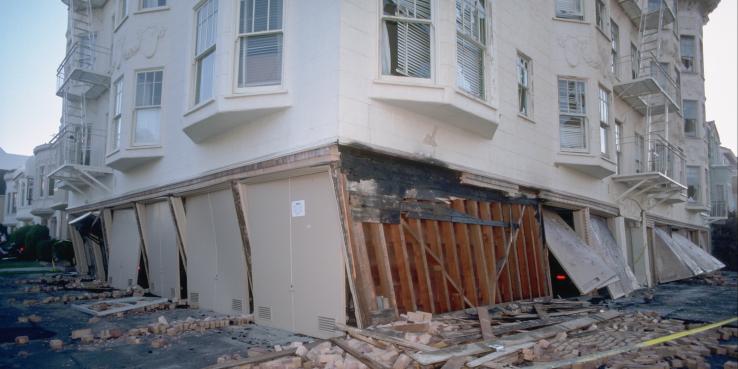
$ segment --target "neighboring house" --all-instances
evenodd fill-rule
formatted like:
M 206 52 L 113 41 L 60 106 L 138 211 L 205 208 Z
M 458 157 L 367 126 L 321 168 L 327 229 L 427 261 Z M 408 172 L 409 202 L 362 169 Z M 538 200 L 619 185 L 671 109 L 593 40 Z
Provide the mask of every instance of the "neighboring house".
M 738 163 L 735 155 L 730 149 L 720 146 L 721 143 L 719 134 L 713 120 L 706 124 L 708 135 L 707 133 L 708 154 L 710 170 L 710 194 L 711 202 L 710 217 L 713 222 L 722 222 L 728 217 L 728 213 L 736 210 L 736 191 L 738 190 L 735 186 L 738 169 Z
M 0 223 L 6 227 L 6 232 L 11 232 L 15 225 L 11 211 L 13 208 L 16 194 L 14 188 L 6 182 L 5 177 L 8 176 L 12 176 L 13 171 L 19 168 L 24 164 L 28 157 L 26 156 L 6 153 L 1 147 L 0 150 L 0 205 L 2 210 L 0 212 Z M 11 218 L 7 216 L 11 214 Z
M 385 1 L 202 0 L 193 2 L 166 0 L 64 0 L 69 7 L 68 46 L 57 77 L 64 110 L 60 132 L 48 145 L 57 148 L 57 165 L 44 166 L 43 175 L 68 192 L 69 227 L 82 273 L 92 272 L 118 289 L 139 283 L 158 295 L 225 313 L 254 313 L 257 322 L 321 337 L 334 335 L 333 322 L 355 321 L 362 326 L 415 308 L 436 313 L 478 305 L 606 288 L 615 297 L 637 288 L 690 276 L 695 272 L 681 263 L 678 249 L 709 249 L 709 169 L 705 135 L 702 27 L 719 1 L 668 0 L 556 0 L 536 1 L 430 0 Z M 584 258 L 597 268 L 580 268 Z M 565 244 L 585 246 L 572 253 Z

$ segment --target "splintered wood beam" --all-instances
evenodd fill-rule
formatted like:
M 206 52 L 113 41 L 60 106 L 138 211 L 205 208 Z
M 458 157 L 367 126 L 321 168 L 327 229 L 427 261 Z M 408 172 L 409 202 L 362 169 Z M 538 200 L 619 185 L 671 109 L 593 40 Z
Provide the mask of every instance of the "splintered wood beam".
M 487 305 L 491 303 L 493 293 L 489 281 L 489 273 L 487 265 L 486 256 L 484 250 L 484 244 L 481 226 L 476 224 L 472 224 L 468 226 L 470 234 L 470 241 L 474 257 L 475 267 L 481 300 L 481 305 Z M 466 206 L 467 214 L 473 217 L 479 217 L 479 214 L 477 202 L 472 200 L 466 200 Z
M 420 232 L 414 235 L 414 237 L 416 242 L 411 243 L 414 245 L 415 264 L 419 282 L 419 289 L 424 300 L 423 302 L 424 308 L 430 310 L 431 313 L 435 313 L 435 302 L 432 283 L 431 283 L 428 263 L 425 250 L 428 248 L 423 236 L 421 224 L 419 219 L 415 219 L 413 223 L 416 223 L 414 228 Z
M 466 224 L 454 223 L 454 227 L 459 255 L 461 274 L 467 299 L 473 302 L 473 306 L 478 306 L 478 292 L 475 280 L 475 273 L 471 248 L 469 240 L 468 227 Z M 464 200 L 456 199 L 452 201 L 452 208 L 457 211 L 461 212 L 465 212 Z
M 380 223 L 368 223 L 373 240 L 375 244 L 375 256 L 377 261 L 377 265 L 379 270 L 380 282 L 383 292 L 389 299 L 396 317 L 399 317 L 396 299 L 393 276 L 392 277 L 390 262 L 385 234 L 383 225 Z
M 458 292 L 462 293 L 462 289 L 448 274 L 444 274 L 444 276 L 452 287 Z M 405 228 L 411 236 L 417 240 L 417 235 L 402 217 L 401 219 L 402 228 Z M 437 255 L 435 255 L 426 245 L 425 249 L 426 253 L 432 257 L 437 263 L 441 263 L 441 261 Z M 470 307 L 474 307 L 477 305 L 472 304 L 471 300 L 462 295 L 464 302 Z
M 535 286 L 536 293 L 536 297 L 540 297 L 545 295 L 541 278 L 540 277 L 540 272 L 543 268 L 543 266 L 540 262 L 538 245 L 535 238 L 535 232 L 534 211 L 528 208 L 524 221 L 526 227 L 524 234 L 526 237 L 526 243 L 530 253 L 529 262 L 532 261 L 533 269 L 533 273 L 531 273 L 532 284 Z
M 498 271 L 501 270 L 507 266 L 510 270 L 512 290 L 512 299 L 522 299 L 522 289 L 516 255 L 514 251 L 511 258 L 511 253 L 510 253 L 512 246 L 516 244 L 517 239 L 520 229 L 519 225 L 518 227 L 511 231 L 509 237 L 506 241 L 505 249 L 503 257 L 499 262 Z M 506 221 L 511 222 L 512 220 L 512 213 L 511 205 L 507 205 L 505 211 L 503 210 L 502 214 Z M 521 216 L 525 213 L 525 209 L 523 209 Z M 520 219 L 515 224 L 520 225 Z M 512 257 L 513 261 L 509 262 Z
M 147 232 L 145 221 L 145 206 L 143 203 L 135 202 L 134 205 L 134 211 L 137 224 L 138 231 L 139 233 L 141 257 L 143 261 L 145 274 L 150 287 L 152 282 L 151 277 L 149 270 L 148 253 L 148 244 L 146 236 Z
M 402 298 L 404 308 L 408 311 L 416 311 L 417 307 L 414 284 L 412 278 L 404 233 L 401 225 L 393 224 L 389 226 L 393 229 L 390 235 L 392 240 L 393 250 L 400 279 L 401 290 L 404 291 Z
M 458 286 L 457 290 L 457 296 L 451 299 L 454 309 L 460 310 L 464 308 L 464 302 L 465 296 L 462 287 L 463 286 L 462 282 L 460 269 L 459 265 L 453 224 L 449 222 L 442 222 L 440 225 L 443 244 L 442 246 L 445 250 L 445 254 L 447 257 L 446 269 L 449 273 L 445 273 L 450 281 L 449 283 L 452 283 Z
M 484 248 L 487 262 L 488 272 L 488 277 L 490 288 L 492 292 L 490 304 L 493 305 L 498 301 L 497 296 L 499 293 L 499 287 L 497 281 L 496 255 L 495 244 L 494 229 L 491 227 L 483 227 L 482 230 L 483 234 Z M 490 207 L 490 203 L 484 202 L 479 202 L 479 214 L 481 219 L 491 221 L 492 219 Z
M 363 306 L 370 310 L 367 313 L 379 310 L 378 309 L 376 298 L 376 293 L 371 273 L 372 271 L 367 249 L 367 244 L 363 228 L 363 223 L 355 221 L 352 224 L 352 233 L 355 250 L 354 256 L 357 264 L 359 290 L 363 300 Z
M 247 271 L 247 282 L 249 286 L 249 293 L 253 299 L 252 261 L 250 244 L 246 221 L 246 205 L 244 202 L 245 197 L 243 191 L 243 186 L 237 181 L 231 181 L 231 187 L 238 225 L 240 233 Z
M 426 234 L 429 234 L 428 238 L 431 250 L 438 256 L 439 260 L 438 265 L 439 269 L 439 273 L 433 273 L 436 277 L 440 272 L 440 277 L 436 281 L 436 285 L 440 285 L 441 289 L 440 291 L 441 295 L 439 301 L 442 311 L 451 311 L 453 310 L 450 299 L 447 282 L 445 276 L 447 274 L 445 264 L 445 256 L 442 244 L 440 229 L 437 221 L 433 220 L 425 221 L 426 227 Z
M 532 297 L 532 291 L 530 277 L 530 269 L 528 263 L 527 253 L 525 239 L 525 228 L 523 225 L 524 214 L 521 213 L 525 211 L 525 206 L 513 206 L 513 217 L 521 220 L 518 223 L 518 235 L 516 238 L 515 257 L 518 264 L 518 270 L 520 274 L 521 288 L 521 296 L 527 299 Z

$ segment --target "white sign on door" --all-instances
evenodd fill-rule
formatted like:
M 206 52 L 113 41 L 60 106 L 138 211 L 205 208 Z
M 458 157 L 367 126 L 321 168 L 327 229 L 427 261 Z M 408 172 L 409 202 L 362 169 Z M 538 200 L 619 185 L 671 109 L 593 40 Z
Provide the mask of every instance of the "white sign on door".
M 292 217 L 301 217 L 305 216 L 305 200 L 295 200 L 297 201 L 292 201 Z

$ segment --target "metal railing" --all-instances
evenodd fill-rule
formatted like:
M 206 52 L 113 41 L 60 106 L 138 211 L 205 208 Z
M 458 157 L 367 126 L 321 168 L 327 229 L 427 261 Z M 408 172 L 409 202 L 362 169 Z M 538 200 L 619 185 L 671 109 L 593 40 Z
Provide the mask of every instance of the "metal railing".
M 712 200 L 711 203 L 710 215 L 711 217 L 720 218 L 727 218 L 728 214 L 726 201 L 720 200 Z
M 57 89 L 61 88 L 67 80 L 74 69 L 79 69 L 100 74 L 105 74 L 104 69 L 109 63 L 110 59 L 110 49 L 102 46 L 83 41 L 80 41 L 73 44 L 69 50 L 57 69 Z
M 50 143 L 55 146 L 57 153 L 57 162 L 59 166 L 72 164 L 77 165 L 94 166 L 98 166 L 102 165 L 101 160 L 96 160 L 92 155 L 89 128 L 81 124 L 68 124 L 61 127 L 59 132 L 53 137 Z
M 659 135 L 653 134 L 650 140 L 645 136 L 637 136 L 623 137 L 617 146 L 618 152 L 618 174 L 623 175 L 629 175 L 641 173 L 660 173 L 678 183 L 682 184 L 686 184 L 686 162 L 684 153 L 680 149 L 668 142 Z
M 666 96 L 676 103 L 677 107 L 681 105 L 679 101 L 680 91 L 680 87 L 675 79 L 665 67 L 661 64 L 656 56 L 653 52 L 646 52 L 648 53 L 636 55 L 634 60 L 632 54 L 623 56 L 617 59 L 613 68 L 617 73 L 622 82 L 626 83 L 641 79 L 652 78 L 661 88 Z

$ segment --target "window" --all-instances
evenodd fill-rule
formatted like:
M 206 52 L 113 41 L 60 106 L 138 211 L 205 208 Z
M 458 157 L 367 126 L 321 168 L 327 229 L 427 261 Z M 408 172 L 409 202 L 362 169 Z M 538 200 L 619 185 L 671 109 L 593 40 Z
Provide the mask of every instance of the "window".
M 120 147 L 122 108 L 123 86 L 123 77 L 119 77 L 115 82 L 113 88 L 114 103 L 113 112 L 113 118 L 111 128 L 111 142 L 110 146 L 112 151 L 118 150 Z
M 162 83 L 163 71 L 159 70 L 157 71 L 147 71 L 137 73 L 136 90 L 135 116 L 136 116 L 133 142 L 136 145 L 147 145 L 159 143 L 160 133 L 160 111 L 162 88 Z
M 635 135 L 636 150 L 635 161 L 636 174 L 637 173 L 645 172 L 646 155 L 645 140 L 643 136 L 637 133 Z
M 283 24 L 282 19 L 283 9 L 282 0 L 240 0 L 239 41 L 238 88 L 268 85 L 277 85 L 281 83 L 282 75 Z
M 610 92 L 600 87 L 599 90 L 600 120 L 600 144 L 601 154 L 605 155 L 605 156 L 609 155 L 609 147 L 610 107 Z
M 463 90 L 475 96 L 483 99 L 485 95 L 484 74 L 484 57 L 486 46 L 486 13 L 483 0 L 456 0 L 457 58 L 457 84 Z
M 701 193 L 700 184 L 701 182 L 700 167 L 696 166 L 687 166 L 686 170 L 687 172 L 687 190 L 688 202 L 696 203 L 701 201 Z
M 584 81 L 567 79 L 558 79 L 560 122 L 560 145 L 561 149 L 570 150 L 582 150 L 586 148 L 585 131 L 585 118 L 586 114 L 585 103 L 585 86 Z
M 195 105 L 212 98 L 213 92 L 217 23 L 217 0 L 208 0 L 199 7 L 196 11 L 196 17 L 197 21 L 196 30 L 196 49 L 195 53 L 196 75 L 195 98 Z
M 595 0 L 595 5 L 596 25 L 597 27 L 604 32 L 605 32 L 605 19 L 606 19 L 605 15 L 606 11 L 605 4 L 604 0 Z
M 46 194 L 46 186 L 47 184 L 45 176 L 45 170 L 44 166 L 39 166 L 38 171 L 39 187 L 39 198 L 43 198 Z
M 622 173 L 622 141 L 623 140 L 622 135 L 622 122 L 615 120 L 614 133 L 615 145 L 616 161 L 616 165 L 617 173 L 620 174 Z
M 26 201 L 27 199 L 26 205 L 32 205 L 33 195 L 34 180 L 32 177 L 28 177 L 27 180 L 27 190 Z
M 684 132 L 686 136 L 693 137 L 697 137 L 697 101 L 693 100 L 684 100 L 683 103 Z
M 118 0 L 118 23 L 120 24 L 128 15 L 128 0 Z
M 55 179 L 51 177 L 49 177 L 48 180 L 48 196 L 53 196 L 55 192 Z
M 639 73 L 639 59 L 640 57 L 639 52 L 635 44 L 631 43 L 631 56 L 630 54 L 631 62 L 631 71 L 632 79 L 636 79 L 638 77 Z
M 704 59 L 703 44 L 702 39 L 700 39 L 699 44 L 699 56 L 700 64 L 699 62 L 700 70 L 700 74 L 704 79 Z
M 162 7 L 166 6 L 166 0 L 141 0 L 141 9 L 146 9 L 153 8 Z
M 686 71 L 695 72 L 695 37 L 693 36 L 682 35 L 680 38 L 680 43 L 681 61 L 683 66 Z
M 584 20 L 584 16 L 582 0 L 556 0 L 556 17 L 561 18 L 567 19 Z
M 383 0 L 382 31 L 382 74 L 399 76 L 423 78 L 431 78 L 431 5 L 430 0 L 407 0 L 403 1 Z
M 615 22 L 611 20 L 610 22 L 611 40 L 611 71 L 615 77 L 620 77 L 619 69 L 618 60 L 620 53 L 620 49 L 619 42 L 620 44 L 619 26 Z
M 527 57 L 518 53 L 517 64 L 518 97 L 518 112 L 523 115 L 529 117 L 531 116 L 531 84 L 530 80 L 531 64 L 531 60 Z

